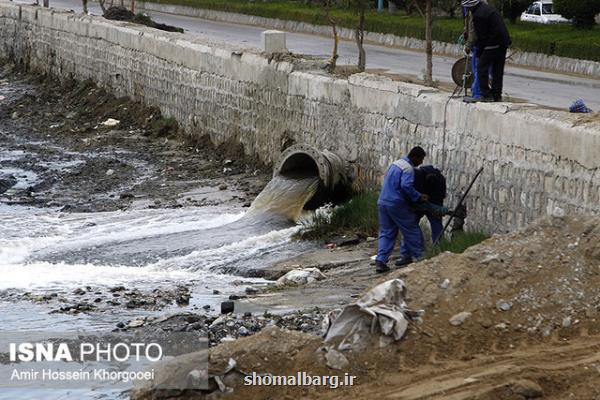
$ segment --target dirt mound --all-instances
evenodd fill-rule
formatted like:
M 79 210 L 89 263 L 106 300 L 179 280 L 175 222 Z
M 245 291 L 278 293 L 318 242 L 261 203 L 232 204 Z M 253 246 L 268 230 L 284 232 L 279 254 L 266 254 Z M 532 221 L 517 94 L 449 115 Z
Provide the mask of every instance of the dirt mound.
M 107 9 L 103 16 L 105 18 L 110 20 L 127 21 L 133 21 L 135 14 L 123 6 L 114 6 Z
M 178 27 L 156 22 L 149 16 L 143 13 L 134 14 L 133 12 L 122 6 L 114 6 L 107 9 L 103 16 L 105 18 L 110 20 L 125 21 L 141 24 L 153 28 L 165 31 L 184 33 L 183 29 Z
M 385 278 L 399 277 L 405 280 L 412 300 L 411 307 L 423 307 L 426 311 L 425 323 L 418 329 L 437 335 L 440 340 L 449 340 L 449 335 L 442 333 L 449 329 L 469 338 L 469 352 L 485 351 L 491 347 L 490 339 L 498 339 L 500 348 L 515 346 L 521 336 L 528 341 L 549 337 L 558 338 L 584 332 L 595 334 L 600 332 L 596 317 L 600 308 L 600 218 L 581 217 L 549 217 L 511 234 L 497 235 L 459 255 L 447 253 L 407 269 L 397 271 Z M 450 318 L 461 312 L 471 313 L 464 323 L 453 329 L 449 323 Z

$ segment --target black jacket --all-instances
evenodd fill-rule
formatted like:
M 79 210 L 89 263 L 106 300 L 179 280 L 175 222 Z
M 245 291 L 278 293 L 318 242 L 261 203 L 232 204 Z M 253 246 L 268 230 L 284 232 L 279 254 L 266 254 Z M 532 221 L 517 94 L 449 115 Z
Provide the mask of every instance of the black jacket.
M 505 24 L 501 16 L 497 10 L 489 5 L 481 2 L 472 9 L 473 22 L 476 33 L 477 40 L 474 46 L 481 50 L 493 48 L 508 48 L 511 43 L 511 39 Z
M 414 169 L 415 176 L 414 177 L 414 188 L 421 193 L 429 195 L 429 201 L 434 204 L 442 206 L 446 195 L 446 180 L 440 170 L 432 166 L 428 165 L 429 166 L 422 166 Z

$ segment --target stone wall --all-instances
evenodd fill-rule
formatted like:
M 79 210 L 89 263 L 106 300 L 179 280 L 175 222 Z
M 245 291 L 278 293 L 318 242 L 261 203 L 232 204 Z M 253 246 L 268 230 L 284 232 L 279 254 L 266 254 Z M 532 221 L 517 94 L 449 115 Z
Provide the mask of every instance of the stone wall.
M 254 52 L 181 34 L 163 32 L 130 24 L 0 1 L 0 55 L 26 64 L 32 70 L 68 78 L 91 79 L 118 95 L 126 95 L 159 107 L 165 115 L 175 117 L 190 135 L 209 135 L 215 144 L 232 140 L 242 143 L 247 153 L 256 155 L 267 164 L 272 164 L 284 148 L 293 143 L 305 143 L 335 152 L 355 164 L 359 180 L 378 180 L 389 164 L 414 145 L 420 144 L 430 153 L 429 162 L 444 166 L 453 194 L 465 187 L 480 165 L 485 169 L 469 200 L 472 227 L 489 231 L 506 231 L 560 207 L 568 211 L 600 211 L 600 178 L 596 174 L 600 161 L 600 124 L 578 124 L 576 115 L 517 104 L 486 104 L 468 105 L 440 91 L 369 74 L 358 74 L 345 79 L 328 76 L 309 63 L 291 58 L 278 61 Z

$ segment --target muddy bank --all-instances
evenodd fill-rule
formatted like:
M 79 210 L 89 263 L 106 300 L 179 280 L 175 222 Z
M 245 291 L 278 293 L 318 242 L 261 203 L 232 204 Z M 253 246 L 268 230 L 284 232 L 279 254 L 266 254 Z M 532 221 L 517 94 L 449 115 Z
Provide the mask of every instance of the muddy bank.
M 61 208 L 70 212 L 92 212 L 125 209 L 130 207 L 163 208 L 225 204 L 248 206 L 268 180 L 268 169 L 243 156 L 241 149 L 235 145 L 223 146 L 216 151 L 206 139 L 191 141 L 181 135 L 176 122 L 172 119 L 163 117 L 157 109 L 148 107 L 125 98 L 116 99 L 90 82 L 63 81 L 43 76 L 34 77 L 14 71 L 13 65 L 4 63 L 0 77 L 0 85 L 11 84 L 12 92 L 3 96 L 0 117 L 2 121 L 2 192 L 2 203 Z

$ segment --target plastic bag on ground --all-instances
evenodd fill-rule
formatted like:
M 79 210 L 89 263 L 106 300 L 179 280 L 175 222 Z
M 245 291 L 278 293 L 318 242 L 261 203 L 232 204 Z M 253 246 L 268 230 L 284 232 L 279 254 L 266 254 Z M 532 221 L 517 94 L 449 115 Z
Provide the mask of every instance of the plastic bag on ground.
M 375 339 L 380 343 L 390 343 L 390 338 L 394 341 L 400 340 L 407 330 L 409 321 L 419 319 L 424 311 L 413 311 L 408 309 L 404 299 L 406 295 L 406 288 L 403 281 L 399 279 L 394 279 L 385 282 L 373 288 L 354 303 L 347 306 L 340 310 L 335 310 L 329 313 L 324 323 L 326 331 L 324 342 L 336 346 L 340 350 L 359 350 Z M 381 338 L 383 335 L 389 338 Z

